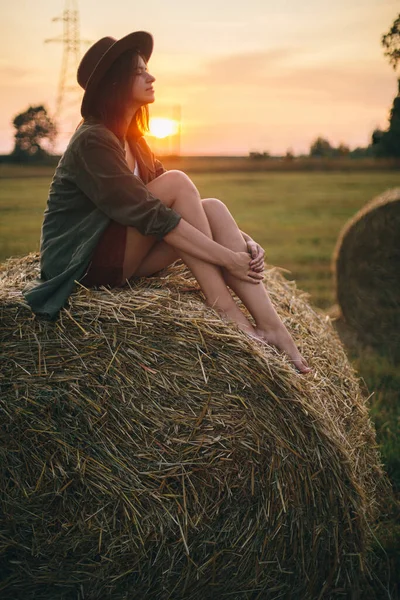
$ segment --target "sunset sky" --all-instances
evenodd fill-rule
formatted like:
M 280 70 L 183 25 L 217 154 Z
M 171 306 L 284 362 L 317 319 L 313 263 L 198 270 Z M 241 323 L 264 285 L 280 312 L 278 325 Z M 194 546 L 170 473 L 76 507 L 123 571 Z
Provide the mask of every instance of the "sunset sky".
M 399 12 L 399 0 L 161 0 L 100 2 L 96 0 L 79 0 L 81 37 L 94 41 L 107 35 L 119 38 L 135 30 L 147 30 L 153 34 L 156 46 L 148 68 L 156 78 L 156 102 L 151 110 L 155 116 L 172 116 L 172 106 L 181 106 L 182 124 L 181 150 L 183 154 L 208 154 L 241 155 L 255 150 L 281 154 L 290 148 L 296 153 L 308 151 L 311 142 L 320 134 L 335 144 L 346 143 L 351 147 L 368 145 L 373 128 L 387 126 L 388 113 L 397 90 L 396 75 L 383 55 L 380 38 L 389 28 Z M 13 145 L 12 118 L 31 104 L 45 104 L 50 112 L 54 111 L 62 54 L 62 44 L 44 44 L 45 39 L 59 36 L 62 32 L 62 24 L 51 19 L 62 14 L 66 0 L 16 0 L 0 4 L 0 72 L 1 76 L 0 153 L 10 152 Z

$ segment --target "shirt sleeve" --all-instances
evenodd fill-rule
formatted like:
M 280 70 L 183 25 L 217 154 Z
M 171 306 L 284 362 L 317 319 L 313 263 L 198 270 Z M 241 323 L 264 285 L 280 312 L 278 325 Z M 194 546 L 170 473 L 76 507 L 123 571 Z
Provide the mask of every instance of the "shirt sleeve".
M 111 219 L 121 224 L 137 228 L 144 235 L 152 235 L 160 239 L 176 227 L 182 217 L 178 213 L 164 205 L 160 200 L 153 196 L 142 182 L 132 174 L 126 162 L 124 151 L 117 139 L 111 132 L 100 130 L 88 132 L 75 152 L 76 166 L 76 181 L 78 186 L 95 205 Z

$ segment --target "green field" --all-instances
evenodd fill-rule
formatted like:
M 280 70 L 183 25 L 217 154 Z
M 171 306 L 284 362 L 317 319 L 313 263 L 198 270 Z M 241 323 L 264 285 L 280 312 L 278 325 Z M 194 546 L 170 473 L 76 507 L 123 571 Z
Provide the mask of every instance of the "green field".
M 194 173 L 193 178 L 203 197 L 218 197 L 226 203 L 242 229 L 254 237 L 266 250 L 268 262 L 289 270 L 301 288 L 310 293 L 312 304 L 325 309 L 335 303 L 331 270 L 331 258 L 337 237 L 346 220 L 370 199 L 389 187 L 400 186 L 400 172 L 389 172 L 329 173 L 316 172 L 220 173 Z M 10 256 L 21 255 L 39 248 L 40 228 L 52 172 L 45 168 L 42 176 L 32 176 L 32 170 L 16 169 L 8 170 L 9 178 L 0 171 L 0 261 Z
M 335 303 L 331 263 L 333 252 L 339 232 L 348 219 L 361 207 L 375 196 L 388 188 L 400 186 L 400 172 L 393 171 L 333 172 L 270 172 L 193 173 L 193 178 L 203 197 L 218 197 L 226 203 L 242 229 L 264 246 L 269 264 L 277 265 L 291 272 L 286 275 L 297 280 L 297 286 L 309 292 L 311 304 L 320 309 L 326 310 Z M 373 394 L 370 401 L 371 415 L 375 423 L 383 461 L 392 482 L 394 493 L 386 502 L 384 513 L 376 533 L 376 544 L 374 550 L 378 558 L 376 568 L 382 582 L 391 590 L 392 598 L 396 597 L 395 584 L 396 572 L 400 572 L 400 526 L 398 519 L 400 492 L 400 369 L 368 348 L 364 348 L 345 330 L 345 339 L 350 358 L 365 383 L 366 393 Z M 49 169 L 24 170 L 18 167 L 0 169 L 0 262 L 10 256 L 21 255 L 38 249 L 41 223 L 52 173 Z M 382 589 L 382 598 L 391 597 Z

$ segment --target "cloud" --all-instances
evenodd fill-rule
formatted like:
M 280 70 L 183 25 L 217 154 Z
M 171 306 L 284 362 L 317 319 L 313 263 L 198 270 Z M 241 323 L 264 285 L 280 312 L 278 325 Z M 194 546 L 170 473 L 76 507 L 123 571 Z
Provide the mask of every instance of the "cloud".
M 27 91 L 36 86 L 49 87 L 49 81 L 51 81 L 51 77 L 55 78 L 53 72 L 49 69 L 48 64 L 35 64 L 33 67 L 28 64 L 24 64 L 24 66 L 19 66 L 18 61 L 16 64 L 12 64 L 0 61 L 0 77 L 2 89 L 7 89 L 7 94 L 10 94 L 16 88 L 22 88 L 27 90 Z
M 274 71 L 283 68 L 285 64 L 299 53 L 292 48 L 279 48 L 262 52 L 254 52 L 229 56 L 215 59 L 208 62 L 206 66 L 206 75 L 215 83 L 233 85 L 247 83 L 257 83 L 258 80 L 267 78 L 270 68 Z
M 197 85 L 205 83 L 209 84 L 228 85 L 240 85 L 244 83 L 254 83 L 259 78 L 265 79 L 268 74 L 268 69 L 279 69 L 292 58 L 297 57 L 301 50 L 290 48 L 279 48 L 271 50 L 238 54 L 219 57 L 197 64 L 195 70 L 187 70 L 187 64 L 185 65 L 186 69 L 180 72 L 176 70 L 176 64 L 173 70 L 168 69 L 168 64 L 164 65 L 165 72 L 162 77 L 172 85 Z
M 294 99 L 308 96 L 312 102 L 319 101 L 350 104 L 362 103 L 371 106 L 381 106 L 393 96 L 395 80 L 381 61 L 360 60 L 356 62 L 349 61 L 331 61 L 315 62 L 318 58 L 309 54 L 306 49 L 280 48 L 275 50 L 226 56 L 207 61 L 190 71 L 184 70 L 180 72 L 163 72 L 162 77 L 162 85 L 165 90 L 172 89 L 175 96 L 182 94 L 187 100 L 191 97 L 209 96 L 210 100 L 221 94 L 229 94 L 241 97 L 259 95 L 269 99 L 281 95 L 290 96 Z
M 25 67 L 16 66 L 8 64 L 0 64 L 0 77 L 2 80 L 5 78 L 7 83 L 11 81 L 19 79 L 24 77 L 29 74 L 29 70 Z M 2 85 L 6 82 L 2 81 Z
M 300 95 L 308 94 L 314 98 L 334 103 L 358 104 L 371 106 L 378 106 L 385 102 L 392 93 L 393 82 L 387 73 L 373 65 L 360 63 L 355 67 L 351 65 L 324 65 L 312 67 L 308 66 L 301 68 L 287 70 L 279 74 L 270 74 L 265 81 L 271 88 Z

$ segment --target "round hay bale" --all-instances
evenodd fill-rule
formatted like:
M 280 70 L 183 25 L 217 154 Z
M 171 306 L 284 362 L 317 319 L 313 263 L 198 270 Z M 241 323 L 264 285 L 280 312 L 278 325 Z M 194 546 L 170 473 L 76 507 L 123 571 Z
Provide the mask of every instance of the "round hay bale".
M 122 289 L 77 290 L 57 322 L 38 321 L 23 304 L 20 289 L 39 272 L 37 255 L 5 263 L 0 289 L 2 379 L 1 383 L 0 496 L 1 508 L 0 543 L 1 599 L 90 600 L 257 598 L 342 598 L 363 588 L 370 527 L 376 513 L 376 492 L 383 481 L 374 432 L 356 377 L 328 320 L 312 311 L 304 295 L 274 269 L 267 270 L 266 283 L 277 310 L 315 371 L 308 378 L 296 373 L 285 357 L 268 346 L 260 345 L 217 316 L 201 300 L 197 284 L 179 264 L 159 275 Z
M 339 237 L 333 258 L 336 283 L 337 299 L 346 322 L 357 332 L 362 340 L 393 356 L 395 360 L 400 360 L 400 187 L 387 191 L 373 200 L 360 210 L 345 226 Z

